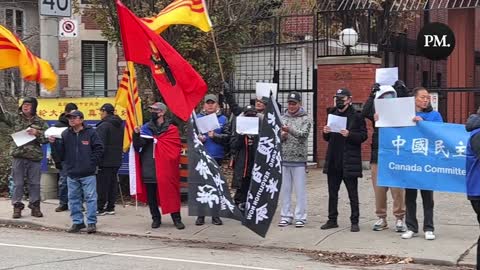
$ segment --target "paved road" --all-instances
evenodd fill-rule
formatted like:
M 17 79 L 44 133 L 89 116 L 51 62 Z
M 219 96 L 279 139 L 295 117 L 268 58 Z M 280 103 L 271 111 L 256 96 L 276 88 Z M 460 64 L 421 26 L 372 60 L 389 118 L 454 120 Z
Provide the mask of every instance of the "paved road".
M 50 270 L 61 269 L 73 270 L 78 269 L 129 269 L 226 269 L 256 269 L 260 270 L 275 269 L 290 269 L 294 270 L 315 269 L 329 270 L 338 269 L 348 270 L 359 269 L 387 269 L 391 270 L 404 269 L 442 269 L 437 266 L 433 267 L 421 265 L 396 265 L 367 268 L 329 265 L 315 261 L 301 253 L 271 251 L 264 249 L 229 249 L 217 247 L 206 247 L 201 244 L 196 244 L 167 240 L 136 237 L 120 237 L 80 234 L 70 234 L 62 232 L 43 231 L 9 228 L 0 228 L 0 251 L 2 255 L 0 270 L 13 269 L 46 269 Z

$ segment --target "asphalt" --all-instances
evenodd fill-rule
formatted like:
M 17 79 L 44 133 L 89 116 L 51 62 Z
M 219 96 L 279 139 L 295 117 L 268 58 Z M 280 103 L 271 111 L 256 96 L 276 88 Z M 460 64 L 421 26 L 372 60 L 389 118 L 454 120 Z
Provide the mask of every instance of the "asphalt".
M 182 219 L 186 226 L 185 230 L 176 230 L 169 216 L 163 216 L 161 228 L 157 229 L 150 229 L 151 221 L 148 208 L 143 206 L 117 206 L 115 215 L 98 217 L 97 230 L 106 233 L 165 238 L 179 240 L 202 241 L 224 245 L 236 245 L 282 249 L 296 249 L 374 255 L 391 255 L 408 258 L 413 258 L 415 262 L 442 265 L 475 265 L 476 255 L 476 244 L 479 232 L 475 214 L 464 194 L 444 193 L 436 192 L 434 216 L 436 240 L 428 241 L 423 238 L 423 231 L 417 237 L 407 240 L 401 239 L 400 234 L 394 231 L 394 218 L 391 212 L 391 201 L 389 201 L 389 229 L 378 232 L 372 230 L 372 225 L 376 220 L 374 205 L 374 198 L 369 171 L 364 172 L 364 178 L 359 180 L 360 213 L 360 232 L 350 232 L 350 208 L 345 187 L 342 185 L 339 204 L 339 228 L 328 230 L 320 230 L 320 226 L 326 221 L 328 205 L 327 179 L 320 169 L 310 169 L 308 176 L 307 190 L 308 194 L 308 222 L 304 228 L 296 228 L 292 226 L 281 228 L 276 225 L 279 219 L 278 214 L 265 239 L 261 238 L 234 220 L 224 219 L 224 226 L 212 225 L 208 217 L 204 226 L 195 226 L 195 217 L 188 216 L 188 210 L 186 205 L 182 207 Z M 64 230 L 68 228 L 71 224 L 68 212 L 55 213 L 54 209 L 58 205 L 56 200 L 48 200 L 42 203 L 43 218 L 31 217 L 28 209 L 24 210 L 22 219 L 11 219 L 12 208 L 8 199 L 2 198 L 0 202 L 0 223 L 28 224 Z M 421 228 L 423 218 L 420 194 L 418 200 L 418 217 Z

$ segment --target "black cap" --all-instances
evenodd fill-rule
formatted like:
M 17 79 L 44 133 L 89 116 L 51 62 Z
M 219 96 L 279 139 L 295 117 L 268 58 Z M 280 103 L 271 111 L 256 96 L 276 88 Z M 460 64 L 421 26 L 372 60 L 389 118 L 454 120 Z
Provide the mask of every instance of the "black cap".
M 301 94 L 299 92 L 293 91 L 288 94 L 288 100 L 287 100 L 288 102 L 292 101 L 297 103 L 301 102 L 302 98 Z
M 77 110 L 74 110 L 72 111 L 67 114 L 66 115 L 67 119 L 69 117 L 79 117 L 83 119 L 84 117 L 83 113 L 81 111 Z
M 105 103 L 100 109 L 102 111 L 104 111 L 108 113 L 112 113 L 116 110 L 115 109 L 113 105 L 109 103 Z
M 269 98 L 267 97 L 257 97 L 257 98 L 256 100 L 266 105 L 268 104 L 268 102 Z
M 335 94 L 336 97 L 346 97 L 344 96 L 350 97 L 352 96 L 351 91 L 346 88 L 341 88 L 337 90 Z
M 252 105 L 248 105 L 244 107 L 243 111 L 244 113 L 255 112 L 256 114 L 256 110 L 254 106 Z

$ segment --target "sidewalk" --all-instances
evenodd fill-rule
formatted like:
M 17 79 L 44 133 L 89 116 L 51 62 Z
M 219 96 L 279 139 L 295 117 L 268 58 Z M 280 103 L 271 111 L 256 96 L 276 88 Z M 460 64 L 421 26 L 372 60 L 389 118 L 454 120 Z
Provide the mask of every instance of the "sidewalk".
M 360 210 L 361 214 L 360 223 L 361 232 L 351 234 L 349 218 L 350 213 L 346 190 L 343 184 L 340 192 L 339 211 L 339 228 L 325 231 L 318 229 L 327 219 L 328 196 L 326 176 L 321 173 L 321 169 L 311 169 L 308 175 L 308 197 L 309 211 L 308 224 L 303 228 L 296 228 L 292 226 L 281 228 L 277 227 L 278 215 L 264 240 L 234 220 L 224 219 L 224 226 L 213 226 L 207 216 L 205 226 L 194 226 L 195 217 L 187 217 L 188 210 L 186 206 L 182 206 L 182 217 L 187 229 L 180 231 L 175 229 L 169 215 L 162 217 L 162 226 L 158 229 L 150 229 L 151 219 L 147 207 L 138 207 L 137 211 L 134 206 L 123 207 L 117 204 L 116 216 L 98 216 L 97 230 L 101 232 L 186 240 L 205 241 L 214 243 L 233 244 L 279 248 L 296 248 L 310 250 L 364 254 L 389 255 L 414 258 L 418 262 L 451 265 L 462 264 L 475 265 L 476 242 L 479 234 L 477 221 L 469 202 L 463 194 L 435 193 L 435 230 L 437 239 L 433 241 L 424 240 L 422 231 L 417 238 L 406 240 L 401 239 L 400 234 L 394 232 L 394 219 L 389 208 L 389 229 L 379 232 L 372 231 L 371 227 L 376 218 L 374 214 L 374 198 L 370 178 L 370 171 L 365 171 L 365 177 L 359 180 Z M 52 199 L 41 204 L 45 218 L 32 218 L 27 207 L 23 212 L 23 218 L 16 220 L 11 219 L 12 208 L 8 200 L 3 197 L 0 201 L 0 223 L 17 223 L 28 222 L 50 228 L 67 229 L 71 224 L 68 212 L 54 213 L 57 202 Z M 423 221 L 420 193 L 418 199 L 418 214 L 420 229 Z

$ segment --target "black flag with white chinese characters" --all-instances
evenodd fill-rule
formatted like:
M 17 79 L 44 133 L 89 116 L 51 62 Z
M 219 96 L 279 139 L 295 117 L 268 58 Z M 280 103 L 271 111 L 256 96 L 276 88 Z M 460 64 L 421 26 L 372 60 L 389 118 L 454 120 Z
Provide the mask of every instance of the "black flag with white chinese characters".
M 191 120 L 188 125 L 188 134 L 187 138 L 188 146 L 188 168 L 189 172 L 188 181 L 188 202 L 189 216 L 215 216 L 242 220 L 242 214 L 235 205 L 231 197 L 226 179 L 220 169 L 219 164 L 207 153 L 203 144 L 198 138 L 196 129 Z
M 260 236 L 265 237 L 274 216 L 277 207 L 281 185 L 282 172 L 281 163 L 281 145 L 280 134 L 282 125 L 278 108 L 274 100 L 270 100 L 265 111 L 264 119 L 262 121 L 258 146 L 255 156 L 255 161 L 252 172 L 250 185 L 244 215 L 243 224 Z

